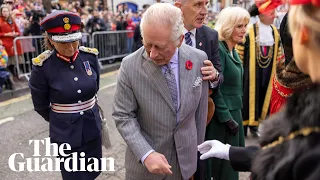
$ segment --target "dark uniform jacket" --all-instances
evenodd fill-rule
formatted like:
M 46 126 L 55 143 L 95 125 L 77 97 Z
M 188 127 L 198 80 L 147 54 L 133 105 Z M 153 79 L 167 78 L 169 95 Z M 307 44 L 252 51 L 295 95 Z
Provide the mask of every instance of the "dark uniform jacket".
M 70 60 L 63 60 L 57 57 L 57 51 L 47 51 L 36 58 L 33 61 L 39 62 L 33 68 L 29 84 L 31 91 L 32 98 L 35 110 L 46 120 L 50 122 L 50 133 L 51 141 L 54 142 L 68 143 L 73 147 L 77 147 L 81 146 L 81 142 L 88 142 L 96 138 L 100 135 L 101 125 L 101 120 L 99 114 L 97 104 L 91 109 L 78 113 L 57 113 L 51 110 L 50 103 L 71 104 L 87 101 L 95 96 L 99 88 L 99 67 L 96 55 L 91 53 L 85 52 L 80 50 L 79 54 L 75 57 L 74 61 Z M 92 73 L 91 77 L 87 74 L 84 64 L 87 60 L 89 62 Z

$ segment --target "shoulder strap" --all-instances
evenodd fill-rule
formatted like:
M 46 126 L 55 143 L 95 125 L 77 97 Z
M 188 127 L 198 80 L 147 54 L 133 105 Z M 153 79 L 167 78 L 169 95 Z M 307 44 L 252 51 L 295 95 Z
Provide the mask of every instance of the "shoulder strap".
M 79 50 L 84 52 L 93 54 L 98 55 L 99 53 L 99 51 L 95 48 L 91 48 L 83 46 L 81 46 L 80 45 Z
M 47 50 L 45 51 L 38 56 L 32 59 L 32 61 L 33 65 L 40 66 L 42 66 L 45 60 L 47 60 L 51 55 L 53 51 Z

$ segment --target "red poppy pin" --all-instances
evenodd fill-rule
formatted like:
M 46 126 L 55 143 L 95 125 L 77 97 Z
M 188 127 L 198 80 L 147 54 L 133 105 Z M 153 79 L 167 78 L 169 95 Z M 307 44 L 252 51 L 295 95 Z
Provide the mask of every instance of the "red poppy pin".
M 192 61 L 188 60 L 186 63 L 186 69 L 191 70 L 193 66 L 193 65 Z

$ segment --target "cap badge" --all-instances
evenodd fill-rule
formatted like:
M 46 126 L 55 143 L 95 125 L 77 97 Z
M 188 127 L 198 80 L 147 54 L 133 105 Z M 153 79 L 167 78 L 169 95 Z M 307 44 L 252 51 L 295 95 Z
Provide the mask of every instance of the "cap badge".
M 65 30 L 70 30 L 71 29 L 71 25 L 69 23 L 69 18 L 68 17 L 64 17 L 63 20 L 64 24 L 65 22 L 64 27 Z
M 68 22 L 69 24 L 69 18 L 68 17 L 64 17 L 63 20 L 63 22 L 67 24 Z

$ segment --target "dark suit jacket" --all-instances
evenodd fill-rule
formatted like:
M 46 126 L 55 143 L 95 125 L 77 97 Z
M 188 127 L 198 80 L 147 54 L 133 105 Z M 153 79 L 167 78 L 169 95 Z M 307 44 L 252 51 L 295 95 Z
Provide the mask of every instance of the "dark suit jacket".
M 196 32 L 196 48 L 201 50 L 205 52 L 207 54 L 208 58 L 212 63 L 215 68 L 219 73 L 219 78 L 218 83 L 215 83 L 213 87 L 211 82 L 210 84 L 210 88 L 217 90 L 219 85 L 223 83 L 224 77 L 222 73 L 222 69 L 220 59 L 219 53 L 218 32 L 212 29 L 205 25 L 201 26 L 203 27 L 197 29 Z M 203 180 L 205 177 L 204 178 L 205 172 L 205 161 L 200 161 L 199 159 L 198 163 L 198 167 L 197 171 L 194 176 L 195 179 Z M 210 96 L 212 97 L 217 93 L 215 92 Z M 200 158 L 200 153 L 199 156 Z
M 134 38 L 133 36 L 134 40 L 133 47 L 133 51 L 135 51 L 139 49 L 139 48 L 143 46 L 141 34 L 140 28 L 140 24 L 138 24 L 135 29 L 134 32 Z
M 220 61 L 219 53 L 218 34 L 218 32 L 212 29 L 205 25 L 201 26 L 203 27 L 197 29 L 196 32 L 196 48 L 206 52 L 207 55 L 209 60 L 212 62 L 216 70 L 220 73 L 219 77 L 219 81 L 218 85 L 220 85 L 223 81 L 224 78 L 222 73 L 222 69 Z
M 260 149 L 260 147 L 256 146 L 238 147 L 231 146 L 229 152 L 229 158 L 232 168 L 236 171 L 250 171 L 251 167 L 252 160 L 254 159 L 255 155 Z

